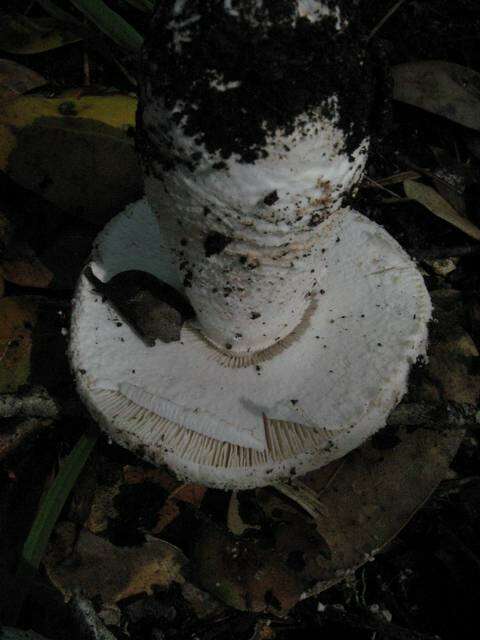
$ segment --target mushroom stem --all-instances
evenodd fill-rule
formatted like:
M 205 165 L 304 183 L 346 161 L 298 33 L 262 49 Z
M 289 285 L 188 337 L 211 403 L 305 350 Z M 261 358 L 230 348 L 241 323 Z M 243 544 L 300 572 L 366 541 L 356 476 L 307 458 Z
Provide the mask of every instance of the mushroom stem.
M 223 2 L 208 0 L 200 6 L 195 3 L 170 2 L 158 13 L 145 49 L 139 121 L 139 146 L 146 173 L 146 196 L 157 215 L 163 239 L 197 318 L 202 334 L 217 347 L 236 356 L 261 352 L 279 344 L 300 325 L 313 298 L 320 288 L 326 263 L 320 254 L 319 242 L 333 213 L 341 209 L 342 201 L 362 175 L 368 147 L 365 110 L 354 125 L 361 131 L 352 142 L 348 135 L 354 127 L 345 100 L 344 80 L 336 79 L 331 60 L 319 57 L 301 42 L 305 38 L 318 36 L 339 49 L 346 60 L 360 70 L 363 59 L 348 37 L 339 44 L 345 24 L 336 3 L 288 1 L 281 12 L 269 2 Z M 273 71 L 285 85 L 285 92 L 300 92 L 300 96 L 276 96 L 283 102 L 292 101 L 290 113 L 278 119 L 277 107 L 261 95 L 263 83 L 277 84 Z M 218 55 L 224 36 L 221 30 L 228 32 L 233 56 L 246 56 L 244 33 L 250 34 L 255 50 L 251 59 L 236 65 Z M 299 68 L 304 83 L 297 86 L 291 76 L 296 70 L 289 58 L 275 62 L 279 41 L 293 49 L 282 53 L 312 68 L 311 74 Z M 318 91 L 308 84 L 325 82 L 325 90 Z M 202 66 L 196 68 L 195 55 L 202 57 Z

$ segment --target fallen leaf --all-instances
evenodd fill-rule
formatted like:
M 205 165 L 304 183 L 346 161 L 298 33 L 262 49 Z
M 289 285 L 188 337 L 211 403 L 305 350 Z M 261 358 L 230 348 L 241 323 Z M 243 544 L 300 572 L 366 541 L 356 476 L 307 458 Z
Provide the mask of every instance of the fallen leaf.
M 442 391 L 442 399 L 447 402 L 476 406 L 480 400 L 480 357 L 475 343 L 469 334 L 460 326 L 453 323 L 447 326 L 445 324 L 435 327 L 432 331 L 432 336 L 428 368 L 429 377 Z M 444 313 L 437 310 L 437 318 Z
M 0 113 L 0 168 L 22 187 L 33 191 L 65 211 L 82 216 L 98 224 L 103 223 L 128 204 L 142 195 L 142 177 L 131 134 L 134 130 L 135 122 L 136 100 L 128 95 L 112 95 L 51 98 L 36 96 L 22 96 L 4 106 Z
M 14 61 L 5 59 L 0 59 L 0 104 L 7 101 L 12 100 L 25 93 L 46 84 L 45 78 L 36 72 Z
M 144 592 L 151 594 L 154 586 L 167 588 L 172 582 L 183 583 L 182 570 L 186 563 L 186 559 L 179 549 L 162 540 L 150 538 L 141 546 L 129 547 L 116 547 L 107 540 L 82 530 L 79 535 L 73 554 L 66 557 L 63 561 L 59 561 L 51 549 L 45 560 L 46 570 L 51 580 L 68 599 L 79 589 L 87 599 L 101 598 L 103 608 L 114 605 L 118 601 Z
M 241 535 L 248 529 L 254 528 L 255 529 L 260 529 L 260 524 L 251 524 L 247 522 L 242 518 L 239 500 L 239 491 L 233 491 L 229 503 L 227 515 L 227 525 L 230 532 L 237 536 Z M 242 492 L 240 495 L 244 494 L 246 492 Z
M 0 273 L 4 279 L 19 286 L 45 288 L 51 284 L 53 277 L 53 273 L 39 260 L 34 252 L 26 242 L 22 241 L 18 241 L 8 246 L 0 262 Z
M 462 216 L 433 188 L 420 182 L 409 180 L 404 181 L 404 189 L 407 197 L 416 201 L 421 204 L 438 217 L 448 222 L 476 240 L 480 240 L 480 229 L 466 218 Z
M 157 535 L 166 527 L 174 521 L 180 513 L 179 502 L 183 502 L 199 507 L 207 490 L 205 486 L 194 484 L 184 484 L 175 489 L 168 497 L 158 514 L 158 519 L 156 524 L 150 533 Z
M 193 557 L 193 574 L 200 587 L 208 591 L 227 605 L 243 610 L 256 611 L 269 611 L 279 614 L 295 605 L 307 589 L 317 581 L 319 568 L 318 559 L 323 553 L 324 541 L 317 533 L 314 522 L 305 514 L 278 499 L 274 509 L 279 519 L 269 521 L 264 531 L 252 531 L 240 536 L 234 536 L 226 528 L 205 520 L 196 536 Z M 268 492 L 276 499 L 275 493 L 268 489 L 256 495 L 261 496 Z M 262 508 L 264 504 L 260 496 L 258 509 Z
M 422 61 L 397 65 L 392 68 L 394 84 L 393 95 L 395 99 L 447 118 L 455 122 L 470 128 L 480 130 L 480 74 L 466 67 L 456 64 L 439 60 Z
M 192 569 L 200 586 L 230 606 L 251 611 L 285 612 L 303 598 L 320 592 L 339 582 L 370 560 L 399 533 L 448 473 L 450 463 L 464 435 L 462 429 L 442 430 L 408 427 L 395 430 L 395 438 L 384 439 L 381 446 L 378 438 L 373 438 L 340 461 L 311 473 L 301 479 L 301 492 L 289 488 L 284 496 L 274 488 L 259 489 L 254 492 L 237 492 L 238 499 L 249 493 L 255 511 L 253 520 L 242 513 L 242 522 L 260 525 L 235 536 L 225 527 L 205 522 L 196 540 Z M 436 311 L 437 323 L 433 324 L 428 365 L 416 371 L 409 393 L 432 402 L 477 403 L 480 396 L 480 379 L 477 352 L 470 337 L 447 316 Z M 436 395 L 421 392 L 425 383 L 427 388 L 434 380 Z M 449 311 L 452 307 L 451 296 L 443 302 Z
M 0 393 L 15 393 L 19 388 L 27 383 L 30 375 L 30 365 L 32 345 L 32 330 L 36 320 L 36 307 L 30 300 L 18 297 L 8 297 L 0 299 Z
M 90 508 L 88 517 L 85 523 L 85 527 L 93 534 L 99 534 L 107 530 L 110 519 L 117 517 L 118 515 L 114 502 L 121 489 L 122 483 L 121 471 L 111 468 L 109 475 L 108 482 L 104 483 L 97 483 Z
M 0 49 L 13 54 L 35 54 L 58 48 L 71 43 L 78 42 L 81 38 L 72 25 L 63 23 L 51 17 L 41 17 L 33 19 L 20 14 L 1 14 L 0 19 Z

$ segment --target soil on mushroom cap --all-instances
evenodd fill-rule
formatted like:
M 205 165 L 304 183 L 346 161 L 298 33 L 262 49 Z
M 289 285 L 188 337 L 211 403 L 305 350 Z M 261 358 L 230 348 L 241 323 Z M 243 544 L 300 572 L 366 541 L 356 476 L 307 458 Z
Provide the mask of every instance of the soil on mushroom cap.
M 366 135 L 373 94 L 372 64 L 364 50 L 360 23 L 353 18 L 347 29 L 338 33 L 335 14 L 314 23 L 301 17 L 292 29 L 290 20 L 297 2 L 280 3 L 271 1 L 261 3 L 263 7 L 253 9 L 248 1 L 239 5 L 246 14 L 239 19 L 226 14 L 223 1 L 207 0 L 189 2 L 175 19 L 178 23 L 191 19 L 192 23 L 185 35 L 172 27 L 174 0 L 160 3 L 146 40 L 142 73 L 144 90 L 148 86 L 153 95 L 165 100 L 166 109 L 176 109 L 172 120 L 199 144 L 203 143 L 210 154 L 218 153 L 224 160 L 236 153 L 243 162 L 252 163 L 266 154 L 265 147 L 268 137 L 279 130 L 292 133 L 299 117 L 305 114 L 305 123 L 320 105 L 326 118 L 334 118 L 334 107 L 329 99 L 335 94 L 338 102 L 339 125 L 345 136 L 345 152 L 350 154 L 357 149 Z M 148 132 L 142 130 L 142 107 L 139 108 L 139 148 L 146 157 L 156 153 L 148 144 Z M 344 15 L 353 16 L 357 2 L 326 2 L 327 6 L 341 6 Z M 199 154 L 193 153 L 188 165 L 194 170 Z M 168 146 L 173 147 L 167 123 L 165 134 Z M 253 11 L 257 22 L 255 28 L 248 17 Z M 167 165 L 160 159 L 165 168 L 173 169 L 174 165 L 170 158 Z M 141 103 L 147 100 L 144 92 Z

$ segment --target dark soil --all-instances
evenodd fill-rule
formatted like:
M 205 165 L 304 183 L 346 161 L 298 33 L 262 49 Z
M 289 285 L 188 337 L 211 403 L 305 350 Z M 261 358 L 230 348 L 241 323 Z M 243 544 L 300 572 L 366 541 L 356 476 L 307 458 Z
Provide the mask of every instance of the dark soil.
M 442 148 L 450 169 L 456 162 L 469 170 L 465 185 L 465 205 L 473 221 L 480 225 L 480 162 L 466 147 L 474 133 L 428 113 L 383 99 L 389 93 L 388 67 L 405 61 L 443 59 L 480 71 L 480 5 L 477 0 L 407 0 L 366 45 L 377 92 L 377 111 L 364 99 L 356 60 L 353 74 L 347 33 L 332 43 L 331 33 L 319 33 L 316 28 L 302 24 L 291 41 L 285 42 L 280 13 L 275 13 L 275 38 L 263 40 L 247 24 L 242 34 L 222 22 L 221 30 L 202 25 L 202 37 L 185 50 L 184 66 L 177 69 L 174 84 L 167 73 L 155 88 L 173 102 L 180 96 L 187 99 L 186 113 L 191 134 L 205 132 L 204 143 L 225 157 L 238 152 L 247 162 L 260 155 L 266 133 L 277 125 L 288 129 L 296 115 L 316 105 L 333 85 L 342 88 L 341 113 L 352 148 L 363 134 L 367 116 L 377 122 L 366 176 L 377 182 L 398 172 L 419 168 L 434 176 L 446 160 L 440 163 L 432 148 Z M 453 472 L 402 532 L 374 562 L 368 563 L 352 577 L 318 597 L 301 602 L 284 618 L 258 616 L 229 609 L 220 617 L 200 621 L 175 589 L 123 602 L 122 614 L 129 621 L 130 640 L 229 640 L 311 637 L 327 640 L 343 635 L 353 640 L 476 638 L 479 633 L 478 612 L 480 607 L 480 450 L 478 433 L 468 433 L 453 463 Z M 90 421 L 75 399 L 65 354 L 66 342 L 57 336 L 54 344 L 47 331 L 37 347 L 35 378 L 69 408 L 66 416 L 46 433 L 33 437 L 0 464 L 0 622 L 10 621 L 22 589 L 28 593 L 16 623 L 22 628 L 32 628 L 53 640 L 82 636 L 58 593 L 43 573 L 26 582 L 14 577 L 20 551 L 45 485 L 57 468 L 57 460 L 68 452 Z M 465 235 L 436 219 L 418 205 L 404 201 L 400 186 L 388 186 L 390 193 L 372 188 L 368 181 L 359 190 L 355 207 L 386 227 L 423 266 L 429 288 L 459 289 L 464 304 L 463 324 L 480 346 L 479 247 Z M 61 288 L 38 291 L 7 284 L 6 295 L 40 295 L 45 300 L 45 316 L 66 327 L 73 285 L 98 228 L 73 216 L 68 219 L 41 199 L 17 187 L 5 175 L 0 175 L 0 207 L 16 213 L 18 228 L 39 253 L 46 252 L 68 230 L 68 260 L 65 264 Z M 118 497 L 118 511 L 123 517 L 112 522 L 107 535 L 120 544 L 139 544 L 165 494 L 147 482 Z M 53 92 L 83 84 L 83 50 L 77 44 L 37 56 L 8 56 L 45 75 Z M 245 89 L 220 108 L 200 71 L 205 56 L 217 56 L 217 66 L 229 78 L 237 79 L 240 66 Z M 351 33 L 369 34 L 395 3 L 394 0 L 342 1 L 356 11 Z M 115 64 L 93 49 L 90 52 L 90 72 L 94 84 L 132 91 L 131 85 Z M 333 59 L 325 83 L 314 81 L 295 67 L 296 55 L 311 49 L 312 70 L 323 55 Z M 142 465 L 141 460 L 103 440 L 100 441 L 98 459 L 120 465 Z M 225 516 L 225 495 L 209 490 L 203 503 L 210 516 L 220 519 Z M 424 260 L 451 256 L 458 258 L 457 269 L 441 277 Z M 263 131 L 245 116 L 238 118 L 242 104 L 254 105 L 262 113 L 268 127 Z M 168 48 L 167 36 L 155 45 L 160 62 L 170 71 L 175 61 Z M 171 539 L 182 545 L 192 531 L 179 523 L 170 527 Z M 263 3 L 268 15 L 279 4 L 288 15 L 290 3 Z M 145 23 L 134 10 L 123 14 L 140 28 Z M 219 27 L 214 3 L 209 0 L 211 27 Z M 106 44 L 135 73 L 135 63 Z M 1 432 L 14 428 L 16 419 L 3 420 Z M 18 10 L 19 0 L 4 3 L 7 10 Z M 201 107 L 197 113 L 188 108 L 192 99 Z M 224 134 L 227 125 L 237 133 L 227 138 Z M 160 3 L 161 11 L 171 7 L 171 0 Z M 248 495 L 242 500 L 242 509 L 248 510 Z M 265 64 L 255 65 L 260 51 Z M 70 501 L 63 515 L 73 509 Z
M 346 153 L 354 152 L 364 139 L 372 113 L 372 61 L 361 44 L 364 39 L 364 22 L 353 15 L 349 28 L 338 34 L 335 16 L 313 23 L 306 18 L 298 19 L 295 29 L 290 28 L 297 4 L 293 0 L 265 2 L 258 9 L 256 0 L 239 3 L 240 20 L 225 13 L 220 0 L 200 0 L 186 4 L 182 12 L 173 19 L 176 25 L 186 24 L 186 27 L 171 28 L 174 2 L 170 1 L 161 3 L 154 17 L 144 51 L 142 73 L 148 95 L 161 96 L 170 111 L 180 102 L 185 105 L 172 115 L 172 121 L 199 144 L 204 143 L 208 152 L 226 159 L 235 153 L 243 162 L 251 162 L 267 153 L 265 149 L 267 137 L 282 129 L 287 135 L 293 133 L 299 116 L 305 115 L 305 123 L 332 117 L 331 95 L 338 95 L 339 126 L 345 132 Z M 217 87 L 235 82 L 240 86 L 225 91 Z M 201 19 L 191 24 L 201 5 Z M 190 159 L 194 167 L 196 158 L 194 153 Z M 320 106 L 322 111 L 320 119 L 316 111 Z M 168 137 L 168 127 L 161 131 Z

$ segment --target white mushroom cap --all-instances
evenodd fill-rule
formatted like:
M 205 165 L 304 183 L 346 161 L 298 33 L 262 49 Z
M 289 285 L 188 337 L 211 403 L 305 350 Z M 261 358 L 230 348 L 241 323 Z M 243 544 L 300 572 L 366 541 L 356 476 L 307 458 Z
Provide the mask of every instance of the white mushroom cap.
M 80 393 L 94 416 L 114 440 L 157 464 L 166 463 L 181 477 L 219 488 L 247 488 L 269 484 L 279 479 L 305 473 L 347 453 L 384 425 L 388 414 L 405 393 L 409 367 L 426 349 L 427 325 L 431 312 L 430 300 L 419 271 L 398 244 L 382 228 L 355 212 L 346 210 L 325 222 L 319 254 L 328 266 L 321 291 L 316 294 L 312 311 L 291 344 L 260 363 L 233 369 L 228 360 L 203 341 L 195 329 L 184 325 L 180 341 L 147 348 L 128 326 L 115 324 L 116 314 L 84 277 L 80 281 L 74 304 L 71 334 L 71 358 Z M 160 231 L 145 200 L 131 207 L 113 220 L 98 239 L 91 266 L 101 280 L 109 280 L 115 273 L 131 269 L 146 270 L 177 287 L 176 274 L 170 269 Z

